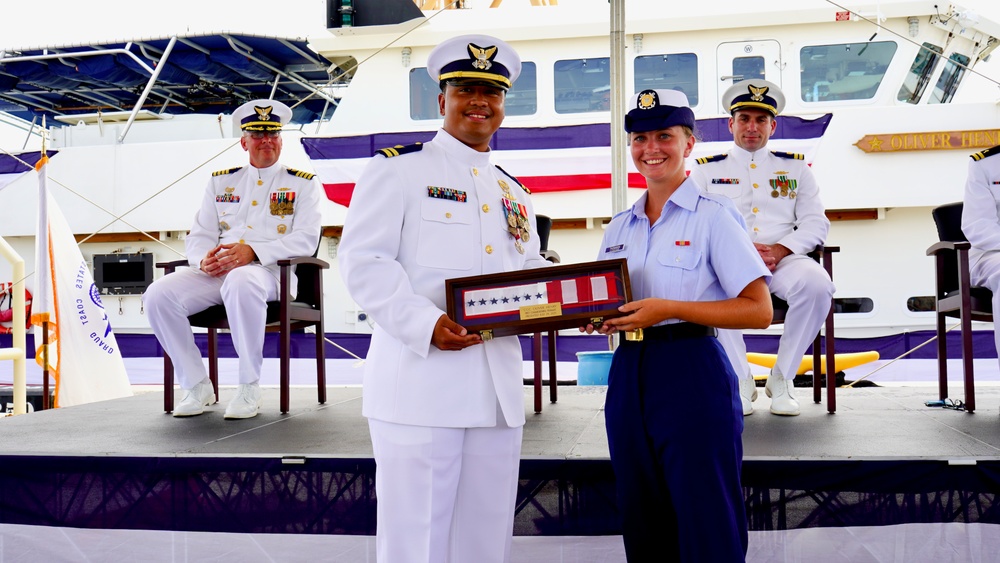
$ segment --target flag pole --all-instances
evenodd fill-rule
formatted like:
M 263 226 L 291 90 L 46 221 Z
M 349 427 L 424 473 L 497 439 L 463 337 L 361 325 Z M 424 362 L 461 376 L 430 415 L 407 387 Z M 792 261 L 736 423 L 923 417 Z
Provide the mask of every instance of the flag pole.
M 49 399 L 50 395 L 49 328 L 50 311 L 43 311 L 41 319 L 42 343 L 41 349 L 43 381 L 41 409 L 46 410 L 50 408 Z M 39 194 L 39 209 L 47 210 L 47 184 L 44 177 L 47 173 L 47 137 L 46 118 L 43 114 L 41 130 L 41 156 L 36 166 L 39 176 L 40 189 Z M 42 272 L 36 263 L 36 272 L 41 274 L 35 279 L 42 281 L 38 284 L 43 295 L 42 303 L 48 303 L 46 278 L 49 274 L 48 261 L 46 261 L 46 268 Z M 39 228 L 36 238 L 42 234 L 40 229 L 45 229 L 45 245 L 43 251 L 48 256 L 48 223 L 46 210 L 41 217 Z

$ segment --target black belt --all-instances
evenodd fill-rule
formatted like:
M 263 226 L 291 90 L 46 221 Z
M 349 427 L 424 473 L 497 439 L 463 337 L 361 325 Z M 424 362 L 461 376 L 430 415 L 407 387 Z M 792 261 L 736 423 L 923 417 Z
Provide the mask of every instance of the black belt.
M 635 342 L 647 340 L 662 340 L 669 341 L 705 337 L 717 337 L 718 332 L 716 328 L 688 322 L 670 324 L 650 327 L 633 331 L 627 331 L 625 340 Z

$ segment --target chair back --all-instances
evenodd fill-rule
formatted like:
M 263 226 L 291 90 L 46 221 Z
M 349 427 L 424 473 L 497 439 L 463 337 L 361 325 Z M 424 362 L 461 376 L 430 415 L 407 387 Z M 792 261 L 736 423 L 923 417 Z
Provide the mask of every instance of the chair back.
M 931 211 L 937 230 L 940 241 L 956 242 L 968 240 L 961 229 L 962 212 L 964 205 L 962 201 L 938 206 Z M 957 253 L 948 251 L 941 256 L 943 260 L 942 285 L 939 289 L 940 297 L 958 289 L 959 283 Z
M 297 279 L 296 302 L 305 303 L 315 309 L 319 309 L 321 304 L 323 288 L 318 286 L 321 278 L 317 273 L 320 268 L 311 264 L 300 264 L 295 267 L 295 274 Z M 317 258 L 322 241 L 321 236 L 312 257 Z
M 542 215 L 536 215 L 537 233 L 540 245 L 540 251 L 544 251 L 548 250 L 548 245 L 549 237 L 552 225 L 552 220 L 550 217 Z

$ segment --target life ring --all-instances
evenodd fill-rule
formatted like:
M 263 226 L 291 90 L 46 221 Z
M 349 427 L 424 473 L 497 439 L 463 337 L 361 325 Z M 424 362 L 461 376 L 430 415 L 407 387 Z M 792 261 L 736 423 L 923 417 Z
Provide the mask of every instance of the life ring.
M 13 297 L 12 292 L 13 286 L 13 282 L 0 282 L 0 323 L 11 323 L 13 316 Z M 25 288 L 25 301 L 26 329 L 30 328 L 30 323 L 32 299 L 32 294 Z M 11 334 L 13 331 L 13 327 L 0 324 L 0 334 Z

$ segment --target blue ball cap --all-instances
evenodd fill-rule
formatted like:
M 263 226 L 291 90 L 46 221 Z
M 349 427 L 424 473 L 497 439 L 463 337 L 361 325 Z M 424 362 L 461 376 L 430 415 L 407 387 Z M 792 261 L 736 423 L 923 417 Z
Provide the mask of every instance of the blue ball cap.
M 494 37 L 483 35 L 464 35 L 449 39 L 437 45 L 428 56 L 427 71 L 431 78 L 443 87 L 445 83 L 480 84 L 499 87 L 507 90 L 513 85 L 521 71 L 521 61 L 519 56 L 510 45 Z
M 767 111 L 773 117 L 777 116 L 783 110 L 785 103 L 784 95 L 776 84 L 762 79 L 751 79 L 738 82 L 729 87 L 724 93 L 722 99 L 722 104 L 732 114 L 741 109 L 756 109 Z
M 646 89 L 633 96 L 628 107 L 630 108 L 625 117 L 624 124 L 625 131 L 629 133 L 654 131 L 668 128 L 675 125 L 682 125 L 694 130 L 695 116 L 689 105 L 687 97 L 683 92 L 667 89 Z

